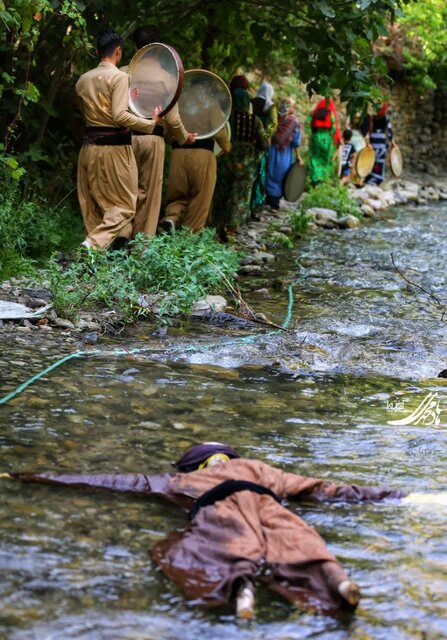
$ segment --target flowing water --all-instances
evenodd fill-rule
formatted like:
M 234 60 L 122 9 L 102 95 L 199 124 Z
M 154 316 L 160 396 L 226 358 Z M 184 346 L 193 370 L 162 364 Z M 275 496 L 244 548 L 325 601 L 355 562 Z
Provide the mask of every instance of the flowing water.
M 170 332 L 166 338 L 153 338 L 144 324 L 117 340 L 102 343 L 97 354 L 69 361 L 0 409 L 1 470 L 159 473 L 189 445 L 206 439 L 228 441 L 246 457 L 257 457 L 290 471 L 345 483 L 384 484 L 411 491 L 436 494 L 447 489 L 447 380 L 435 376 L 447 366 L 447 340 L 442 306 L 420 290 L 410 289 L 392 265 L 390 254 L 407 277 L 446 302 L 447 208 L 439 206 L 402 211 L 388 220 L 350 232 L 326 232 L 303 244 L 298 251 L 300 266 L 297 272 L 294 256 L 283 257 L 266 277 L 268 284 L 283 279 L 283 288 L 256 307 L 280 323 L 287 311 L 287 283 L 296 279 L 292 332 L 269 334 L 255 326 L 256 339 L 242 331 L 198 325 Z M 229 610 L 204 611 L 191 606 L 152 565 L 147 551 L 154 542 L 185 523 L 185 516 L 173 506 L 135 497 L 52 488 L 0 480 L 0 638 L 11 640 L 205 640 L 375 639 L 435 639 L 447 637 L 447 578 L 446 507 L 430 504 L 290 505 L 323 535 L 332 550 L 361 587 L 364 596 L 355 615 L 345 618 L 323 617 L 297 611 L 278 597 L 259 589 L 256 620 L 238 625 Z M 74 347 L 50 344 L 47 337 L 39 342 L 2 340 L 0 396 Z M 436 412 L 426 419 L 396 426 L 387 423 L 410 415 L 430 392 Z M 117 357 L 112 350 L 124 346 L 142 351 Z

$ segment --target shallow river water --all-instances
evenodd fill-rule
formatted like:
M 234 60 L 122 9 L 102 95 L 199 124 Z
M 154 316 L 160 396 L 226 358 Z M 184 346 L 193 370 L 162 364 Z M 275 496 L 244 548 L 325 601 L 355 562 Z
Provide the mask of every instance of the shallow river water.
M 217 439 L 231 443 L 243 456 L 259 458 L 293 472 L 349 483 L 384 484 L 411 491 L 435 493 L 447 490 L 447 380 L 436 377 L 447 365 L 447 336 L 442 307 L 420 290 L 409 289 L 391 263 L 391 254 L 406 277 L 447 302 L 447 208 L 438 206 L 403 211 L 388 220 L 350 232 L 325 232 L 299 247 L 298 256 L 283 257 L 266 277 L 266 284 L 282 278 L 284 286 L 262 303 L 245 295 L 260 310 L 281 324 L 287 311 L 287 285 L 296 279 L 292 332 L 268 334 L 256 327 L 256 339 L 244 332 L 200 325 L 169 332 L 167 338 L 153 338 L 144 324 L 118 340 L 101 343 L 96 354 L 71 360 L 0 409 L 1 471 L 15 470 L 160 473 L 191 443 Z M 447 639 L 447 567 L 446 506 L 398 504 L 290 506 L 323 535 L 331 549 L 362 588 L 363 598 L 355 615 L 337 619 L 300 612 L 259 588 L 256 620 L 239 625 L 228 610 L 203 611 L 192 607 L 152 565 L 147 551 L 152 543 L 186 522 L 183 514 L 174 507 L 139 498 L 26 485 L 0 479 L 0 638 L 11 640 L 200 640 L 391 639 Z M 75 346 L 2 339 L 0 396 Z M 387 423 L 410 415 L 430 392 L 440 412 L 435 419 L 394 426 Z M 112 350 L 124 347 L 143 351 L 119 357 Z

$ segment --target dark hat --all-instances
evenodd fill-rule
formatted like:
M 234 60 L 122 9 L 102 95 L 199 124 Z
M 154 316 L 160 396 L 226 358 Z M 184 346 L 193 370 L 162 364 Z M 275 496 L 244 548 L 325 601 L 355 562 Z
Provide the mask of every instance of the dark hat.
M 217 454 L 222 454 L 226 455 L 230 458 L 239 458 L 240 456 L 230 447 L 222 443 L 212 442 L 207 442 L 192 447 L 177 461 L 173 465 L 177 471 L 184 472 L 190 472 L 198 469 L 199 465 L 209 458 L 211 456 Z

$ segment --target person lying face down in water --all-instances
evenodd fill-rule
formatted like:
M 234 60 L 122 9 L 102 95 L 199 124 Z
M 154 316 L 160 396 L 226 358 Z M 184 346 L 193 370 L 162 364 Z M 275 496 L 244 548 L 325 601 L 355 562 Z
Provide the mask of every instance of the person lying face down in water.
M 177 473 L 149 476 L 144 474 L 108 475 L 83 475 L 12 473 L 2 475 L 19 480 L 80 488 L 97 488 L 150 496 L 161 496 L 190 511 L 190 523 L 182 530 L 173 532 L 152 547 L 151 555 L 163 572 L 182 590 L 186 597 L 198 604 L 211 607 L 229 603 L 235 604 L 237 616 L 250 619 L 254 614 L 256 580 L 263 582 L 297 606 L 321 613 L 333 613 L 343 608 L 354 611 L 360 599 L 360 589 L 347 575 L 318 533 L 280 503 L 287 498 L 306 501 L 335 502 L 356 502 L 403 498 L 406 494 L 402 491 L 384 488 L 333 484 L 324 480 L 285 472 L 260 461 L 240 458 L 234 450 L 225 444 L 210 442 L 191 447 L 174 465 Z

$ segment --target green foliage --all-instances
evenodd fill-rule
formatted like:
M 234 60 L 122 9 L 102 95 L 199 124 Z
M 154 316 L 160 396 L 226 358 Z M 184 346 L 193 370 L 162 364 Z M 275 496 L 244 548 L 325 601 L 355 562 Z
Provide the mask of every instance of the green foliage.
M 398 36 L 402 42 L 405 66 L 416 83 L 426 89 L 434 88 L 447 89 L 447 3 L 443 0 L 418 0 L 418 2 L 410 4 L 399 19 L 399 27 Z
M 305 194 L 301 201 L 301 209 L 305 210 L 313 207 L 317 207 L 331 209 L 335 211 L 340 215 L 350 214 L 359 218 L 363 217 L 361 211 L 356 201 L 351 198 L 347 187 L 336 183 L 334 184 L 327 182 L 318 185 Z
M 43 264 L 55 250 L 65 251 L 70 249 L 82 240 L 82 224 L 79 214 L 73 214 L 71 210 L 51 207 L 43 201 L 38 199 L 21 201 L 18 185 L 10 181 L 3 175 L 4 186 L 0 196 L 0 280 L 14 275 L 29 274 L 33 269 L 33 265 Z
M 142 315 L 163 317 L 188 315 L 196 301 L 208 294 L 222 290 L 226 283 L 233 281 L 239 262 L 238 254 L 215 241 L 214 230 L 205 230 L 197 235 L 188 230 L 182 230 L 170 235 L 164 235 L 150 238 L 140 235 L 131 244 L 130 254 L 123 252 L 102 252 L 94 254 L 94 272 L 89 266 L 88 259 L 72 263 L 66 271 L 52 259 L 49 272 L 53 303 L 58 314 L 73 320 L 81 309 L 109 308 L 117 310 L 127 323 Z

